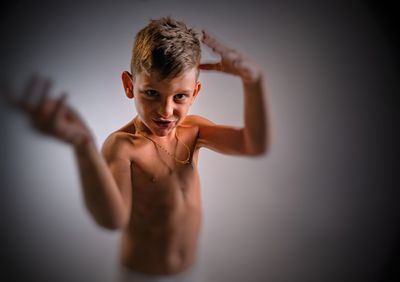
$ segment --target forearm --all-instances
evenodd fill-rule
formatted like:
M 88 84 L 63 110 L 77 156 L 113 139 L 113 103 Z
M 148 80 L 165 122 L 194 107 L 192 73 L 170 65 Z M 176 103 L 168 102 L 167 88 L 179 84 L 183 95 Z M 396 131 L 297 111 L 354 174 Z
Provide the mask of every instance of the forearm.
M 106 162 L 97 149 L 94 142 L 91 138 L 90 140 L 81 145 L 74 146 L 74 152 L 78 164 L 81 183 L 83 191 L 84 201 L 88 210 L 99 225 L 108 229 L 117 229 L 123 221 L 125 214 L 122 197 L 109 168 L 108 167 Z
M 245 123 L 244 132 L 244 140 L 247 152 L 251 155 L 257 155 L 265 153 L 269 149 L 270 143 L 270 124 L 267 94 L 265 87 L 265 82 L 262 74 L 253 82 L 243 81 L 244 95 L 244 125 Z

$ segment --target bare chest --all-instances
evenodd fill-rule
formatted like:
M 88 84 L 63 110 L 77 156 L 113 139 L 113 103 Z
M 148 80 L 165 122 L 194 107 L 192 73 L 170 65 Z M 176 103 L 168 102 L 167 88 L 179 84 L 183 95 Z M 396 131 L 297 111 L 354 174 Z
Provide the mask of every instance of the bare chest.
M 189 150 L 183 146 L 177 146 L 174 152 L 175 158 L 160 148 L 151 141 L 142 139 L 142 143 L 140 149 L 140 154 L 136 154 L 132 162 L 131 170 L 132 180 L 132 204 L 133 212 L 139 213 L 140 216 L 146 216 L 163 214 L 163 216 L 185 214 L 191 210 L 196 210 L 200 209 L 200 185 L 197 167 L 197 158 L 198 152 L 195 148 L 195 142 L 185 137 L 185 141 L 188 146 Z M 189 163 L 183 163 L 179 160 L 185 160 L 189 158 Z

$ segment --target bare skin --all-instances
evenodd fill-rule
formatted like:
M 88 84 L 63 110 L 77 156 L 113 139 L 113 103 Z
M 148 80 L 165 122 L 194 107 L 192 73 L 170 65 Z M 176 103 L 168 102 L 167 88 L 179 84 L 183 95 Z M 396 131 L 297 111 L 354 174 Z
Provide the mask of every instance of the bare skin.
M 204 147 L 224 154 L 256 156 L 263 154 L 269 149 L 270 141 L 268 113 L 264 106 L 265 92 L 262 71 L 252 60 L 218 42 L 215 38 L 204 32 L 202 41 L 221 56 L 221 61 L 214 64 L 200 64 L 199 69 L 219 71 L 238 76 L 242 79 L 245 97 L 244 128 L 217 125 L 200 116 L 187 115 L 189 109 L 199 92 L 202 85 L 196 79 L 195 67 L 176 78 L 159 81 L 156 74 L 136 74 L 134 78 L 129 72 L 123 72 L 122 79 L 126 96 L 134 99 L 138 115 L 126 125 L 112 133 L 105 141 L 100 153 L 97 149 L 90 131 L 83 121 L 65 102 L 65 94 L 58 99 L 47 98 L 51 82 L 32 79 L 21 98 L 16 98 L 8 87 L 4 90 L 11 103 L 28 114 L 34 127 L 43 133 L 61 140 L 73 146 L 79 169 L 86 207 L 97 223 L 104 228 L 122 231 L 120 250 L 120 260 L 123 265 L 136 271 L 152 275 L 164 275 L 180 273 L 190 269 L 196 259 L 197 245 L 202 223 L 202 209 L 199 177 L 197 167 L 200 148 Z M 39 92 L 40 98 L 38 103 L 34 104 L 31 99 L 38 85 L 43 86 Z
M 172 274 L 182 272 L 191 266 L 196 256 L 197 242 L 201 226 L 202 216 L 199 175 L 198 175 L 197 166 L 199 147 L 196 147 L 198 128 L 190 122 L 190 115 L 176 128 L 180 141 L 177 146 L 176 155 L 178 160 L 185 160 L 189 154 L 181 142 L 185 143 L 190 149 L 190 164 L 179 163 L 173 159 L 150 140 L 135 132 L 134 120 L 110 136 L 110 139 L 122 139 L 131 144 L 123 147 L 122 151 L 131 164 L 130 174 L 132 179 L 132 187 L 130 219 L 123 233 L 121 243 L 121 262 L 126 266 L 140 272 L 151 274 Z M 134 119 L 138 122 L 138 116 Z

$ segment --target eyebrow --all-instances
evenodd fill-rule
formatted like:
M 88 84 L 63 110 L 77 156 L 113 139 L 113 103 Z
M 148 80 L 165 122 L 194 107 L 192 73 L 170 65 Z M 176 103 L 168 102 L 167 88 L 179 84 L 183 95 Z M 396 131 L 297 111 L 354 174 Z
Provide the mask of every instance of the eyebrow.
M 153 89 L 151 90 L 159 91 L 157 90 L 153 86 L 149 84 L 146 84 L 140 87 L 139 88 L 140 91 L 143 91 L 147 89 L 148 88 Z M 176 91 L 176 93 L 183 94 L 188 94 L 192 93 L 192 90 L 190 89 L 181 89 L 183 90 Z
M 150 84 L 145 84 L 141 86 L 144 88 L 152 88 L 154 87 Z
M 186 94 L 190 94 L 192 91 L 189 89 L 184 89 L 180 91 L 177 92 L 179 93 Z

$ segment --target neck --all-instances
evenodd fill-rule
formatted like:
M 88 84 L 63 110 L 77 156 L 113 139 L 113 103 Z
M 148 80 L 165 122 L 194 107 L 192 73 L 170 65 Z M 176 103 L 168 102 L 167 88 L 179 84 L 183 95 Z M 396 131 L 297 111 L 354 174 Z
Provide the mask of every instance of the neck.
M 159 137 L 158 136 L 159 140 L 155 140 L 158 138 L 153 134 L 149 134 L 144 132 L 141 126 L 145 126 L 141 123 L 139 118 L 133 120 L 136 129 L 136 133 L 148 139 L 153 142 L 156 147 L 158 146 L 177 162 L 183 164 L 189 164 L 191 156 L 190 148 L 186 144 L 181 141 L 182 145 L 184 146 L 187 151 L 187 158 L 183 160 L 177 159 L 176 152 L 179 141 L 177 134 L 176 128 L 173 129 L 167 136 L 163 136 Z M 172 153 L 168 147 L 173 146 L 173 139 L 177 139 L 174 141 L 176 142 Z M 148 129 L 147 127 L 147 131 L 149 131 Z
M 136 131 L 136 133 L 140 133 L 145 135 L 153 139 L 154 140 L 164 143 L 165 142 L 167 143 L 175 141 L 176 127 L 171 130 L 168 134 L 164 136 L 160 136 L 153 134 L 149 128 L 144 124 L 138 116 L 136 116 L 133 121 Z

